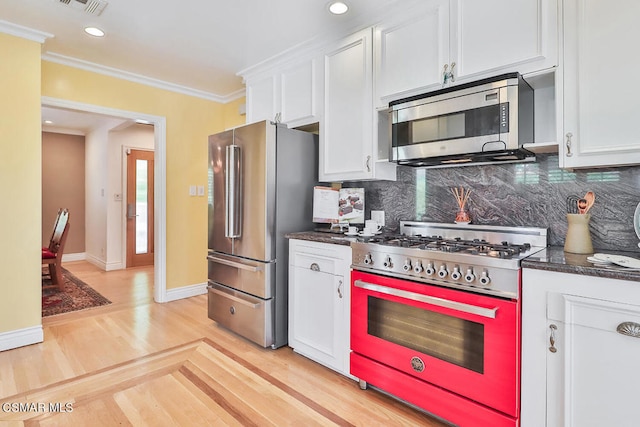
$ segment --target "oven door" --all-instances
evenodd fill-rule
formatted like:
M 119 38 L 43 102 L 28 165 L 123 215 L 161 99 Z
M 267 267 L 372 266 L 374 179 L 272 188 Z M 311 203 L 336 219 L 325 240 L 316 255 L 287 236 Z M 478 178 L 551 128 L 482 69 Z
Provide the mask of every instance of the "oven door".
M 357 271 L 352 272 L 351 348 L 354 352 L 405 373 L 488 406 L 516 418 L 519 412 L 519 351 L 520 333 L 519 302 L 470 293 Z

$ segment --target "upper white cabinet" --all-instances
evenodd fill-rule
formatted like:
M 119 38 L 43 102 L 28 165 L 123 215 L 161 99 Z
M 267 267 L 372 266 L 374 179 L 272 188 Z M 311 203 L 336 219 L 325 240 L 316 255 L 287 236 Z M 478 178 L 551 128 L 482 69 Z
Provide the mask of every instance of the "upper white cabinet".
M 629 427 L 639 425 L 636 404 L 637 385 L 640 381 L 640 370 L 636 367 L 640 356 L 640 283 L 627 281 L 545 271 L 524 269 L 523 275 L 522 390 L 521 427 L 589 427 L 612 426 Z
M 418 92 L 422 92 L 442 84 L 443 74 L 443 65 L 450 63 L 449 56 L 449 0 L 439 0 L 425 3 L 418 12 L 393 18 L 375 27 L 375 76 L 376 102 L 378 107 L 387 106 L 389 101 Z
M 322 89 L 320 76 L 322 69 L 317 57 L 306 60 L 283 65 L 265 75 L 252 76 L 246 79 L 247 107 L 247 122 L 250 123 L 262 120 L 279 120 L 291 128 L 318 122 Z
M 636 53 L 640 30 L 637 19 L 640 14 L 640 2 L 633 0 L 617 0 L 614 7 L 606 2 L 579 0 L 564 0 L 564 36 L 563 125 L 560 137 L 560 166 L 567 168 L 596 167 L 635 164 L 640 164 L 640 135 L 637 131 L 637 105 L 640 94 L 640 89 L 633 84 L 625 84 L 623 89 L 616 89 L 612 84 L 616 76 L 625 76 L 632 79 L 640 73 L 640 58 Z
M 432 0 L 423 3 L 399 17 L 384 21 L 375 27 L 376 35 L 376 105 L 385 106 L 390 101 L 440 88 L 443 84 L 445 72 L 452 72 L 455 84 L 513 71 L 525 74 L 553 67 L 558 64 L 557 38 L 557 0 Z M 449 78 L 446 83 L 452 84 Z
M 279 88 L 279 80 L 276 75 L 268 75 L 246 81 L 246 119 L 247 123 L 251 123 L 263 120 L 274 120 L 275 116 L 279 109 L 279 102 L 278 98 Z
M 373 89 L 372 30 L 368 28 L 342 40 L 324 53 L 324 113 L 320 125 L 319 181 L 335 181 L 377 179 L 395 179 L 395 165 L 385 161 L 379 162 L 379 153 L 385 150 L 378 150 L 378 134 L 377 125 L 378 115 L 373 108 Z

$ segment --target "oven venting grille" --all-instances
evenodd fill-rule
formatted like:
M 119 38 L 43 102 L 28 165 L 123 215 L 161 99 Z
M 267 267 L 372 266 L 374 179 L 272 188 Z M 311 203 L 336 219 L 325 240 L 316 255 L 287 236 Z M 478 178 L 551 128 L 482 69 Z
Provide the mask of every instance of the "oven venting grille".
M 83 11 L 88 14 L 99 16 L 108 4 L 107 1 L 101 0 L 53 0 L 57 3 L 68 6 L 74 9 Z

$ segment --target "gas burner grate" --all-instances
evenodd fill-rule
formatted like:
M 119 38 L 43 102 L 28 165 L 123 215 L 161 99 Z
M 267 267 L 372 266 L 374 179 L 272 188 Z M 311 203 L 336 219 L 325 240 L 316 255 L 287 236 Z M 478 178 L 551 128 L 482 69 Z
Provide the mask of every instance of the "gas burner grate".
M 388 246 L 407 248 L 414 248 L 422 250 L 455 253 L 461 253 L 507 259 L 517 256 L 530 250 L 531 246 L 529 243 L 519 244 L 512 244 L 505 241 L 498 243 L 490 243 L 483 239 L 464 240 L 460 238 L 447 239 L 440 236 L 431 236 L 415 235 L 411 236 L 403 235 L 392 235 L 388 236 L 378 236 L 367 239 L 367 243 L 373 243 Z

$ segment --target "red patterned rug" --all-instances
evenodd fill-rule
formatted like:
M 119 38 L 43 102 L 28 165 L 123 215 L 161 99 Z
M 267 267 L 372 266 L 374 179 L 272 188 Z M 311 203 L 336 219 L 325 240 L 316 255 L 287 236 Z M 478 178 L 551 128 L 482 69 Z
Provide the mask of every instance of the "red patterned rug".
M 67 270 L 62 268 L 65 292 L 60 291 L 55 287 L 47 288 L 43 288 L 42 293 L 42 316 L 44 317 L 76 311 L 104 305 L 111 304 L 111 302 L 88 285 Z M 48 274 L 48 267 L 43 268 L 43 277 L 42 282 L 43 286 L 51 285 L 51 280 Z

